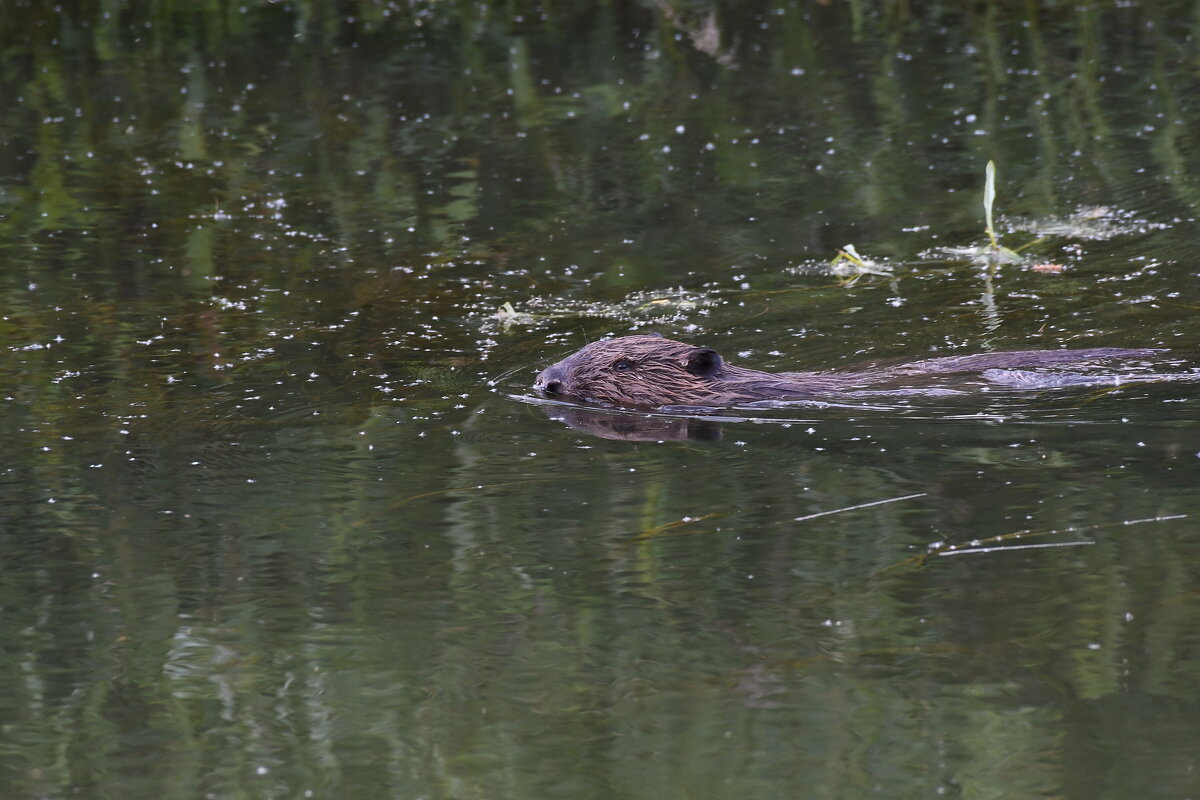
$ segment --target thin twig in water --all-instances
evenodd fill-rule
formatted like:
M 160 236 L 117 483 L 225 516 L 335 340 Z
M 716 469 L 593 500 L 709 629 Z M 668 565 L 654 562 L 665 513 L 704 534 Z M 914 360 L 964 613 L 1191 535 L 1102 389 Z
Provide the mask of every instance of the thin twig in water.
M 993 547 L 985 547 L 940 551 L 935 554 L 939 556 L 950 556 L 954 555 L 988 553 L 992 552 L 1052 548 L 1061 547 L 1093 545 L 1093 541 L 1075 541 L 1073 542 L 1049 543 L 1017 545 L 1004 545 Z
M 480 484 L 468 486 L 453 487 L 425 492 L 400 499 L 390 504 L 385 510 L 391 511 L 405 504 L 419 500 L 462 492 L 470 492 L 526 485 L 532 483 L 542 483 L 551 479 L 531 479 L 491 484 Z
M 689 517 L 682 519 L 669 522 L 655 527 L 642 530 L 633 537 L 633 541 L 638 541 L 650 538 L 661 533 L 674 532 L 678 528 L 682 526 L 722 516 L 722 514 L 715 512 L 696 517 Z
M 1128 526 L 1152 522 L 1168 521 L 1186 518 L 1187 514 L 1177 514 L 1091 525 L 1079 527 L 1071 526 L 1061 529 L 1050 529 L 1042 531 L 1034 531 L 1026 530 L 994 536 L 987 539 L 974 541 L 967 545 L 952 545 L 932 550 L 930 554 L 942 556 L 965 552 L 988 552 L 1001 549 L 1017 549 L 1017 545 L 1003 545 L 999 547 L 981 547 L 988 544 L 1001 544 L 1006 541 L 1033 536 L 1046 536 L 1069 533 L 1076 533 L 1118 526 Z
M 998 550 L 1044 548 L 1054 546 L 1077 546 L 1086 542 L 1068 542 L 1055 545 L 1051 543 L 1030 545 L 1002 545 L 1009 540 L 1097 530 L 1119 526 L 1129 526 L 1151 522 L 1169 521 L 1187 518 L 1188 514 L 1176 514 L 1106 523 L 1100 523 L 1081 527 L 1071 526 L 1061 529 L 1049 529 L 1040 531 L 1024 530 L 973 541 L 966 545 L 946 545 L 942 543 L 931 545 L 927 552 L 905 559 L 880 570 L 879 575 L 888 574 L 902 567 L 915 566 L 923 566 L 931 556 L 944 556 L 960 554 L 973 554 L 990 553 Z M 988 544 L 998 544 L 1001 546 L 987 547 Z
M 865 503 L 831 510 L 819 512 L 795 518 L 794 522 L 805 521 L 828 515 L 857 510 L 870 507 L 917 498 L 925 496 L 927 493 L 922 492 L 899 497 L 880 500 Z

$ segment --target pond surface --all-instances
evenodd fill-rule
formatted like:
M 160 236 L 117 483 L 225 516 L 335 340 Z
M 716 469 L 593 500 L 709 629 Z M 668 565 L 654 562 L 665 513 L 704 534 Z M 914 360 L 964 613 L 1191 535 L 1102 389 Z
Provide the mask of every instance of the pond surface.
M 1200 795 L 1200 384 L 1189 380 L 995 391 L 909 402 L 811 404 L 649 416 L 542 402 L 529 389 L 537 370 L 601 336 L 658 331 L 764 370 L 816 370 L 1017 348 L 1164 347 L 1184 373 L 1200 362 L 1197 214 L 1200 206 L 1200 20 L 1191 3 L 910 4 L 897 2 L 537 3 L 214 3 L 7 3 L 0 32 L 0 792 L 4 797 L 703 798 L 993 797 L 1182 798 Z M 1014 256 L 987 257 L 982 202 L 986 161 L 998 165 L 995 231 Z M 865 260 L 831 263 L 847 244 Z

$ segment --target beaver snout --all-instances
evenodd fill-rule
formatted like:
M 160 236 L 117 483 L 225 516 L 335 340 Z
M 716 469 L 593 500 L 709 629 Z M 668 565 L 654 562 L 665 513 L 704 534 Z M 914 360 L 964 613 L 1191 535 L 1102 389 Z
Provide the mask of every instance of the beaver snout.
M 557 397 L 565 393 L 564 388 L 565 370 L 556 364 L 542 370 L 535 379 L 534 389 L 546 395 Z

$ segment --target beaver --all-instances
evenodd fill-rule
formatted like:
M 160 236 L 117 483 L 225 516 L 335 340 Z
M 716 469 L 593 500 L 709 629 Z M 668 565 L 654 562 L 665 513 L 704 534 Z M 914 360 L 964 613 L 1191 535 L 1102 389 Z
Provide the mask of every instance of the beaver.
M 930 376 L 973 373 L 992 383 L 1031 388 L 1110 383 L 1121 380 L 1110 375 L 1034 372 L 1030 370 L 1114 359 L 1144 359 L 1164 351 L 1155 349 L 1095 348 L 1072 350 L 1027 350 L 932 358 L 893 366 L 873 366 L 846 372 L 766 372 L 730 364 L 715 350 L 654 335 L 635 335 L 596 341 L 540 372 L 533 387 L 546 397 L 609 406 L 645 408 L 676 406 L 722 407 L 761 401 L 813 400 L 883 394 L 960 394 L 957 390 L 913 387 Z M 1160 379 L 1164 376 L 1133 375 L 1134 380 Z

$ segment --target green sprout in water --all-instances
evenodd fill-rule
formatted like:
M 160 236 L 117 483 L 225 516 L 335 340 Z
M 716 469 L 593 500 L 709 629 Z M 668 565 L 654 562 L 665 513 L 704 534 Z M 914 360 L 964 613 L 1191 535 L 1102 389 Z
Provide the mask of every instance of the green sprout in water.
M 985 183 L 983 201 L 986 225 L 985 231 L 989 239 L 992 253 L 1002 261 L 1020 261 L 1020 256 L 1016 251 L 1000 245 L 995 233 L 993 218 L 993 207 L 996 194 L 996 167 L 993 160 L 988 160 L 985 172 Z
M 892 268 L 860 255 L 852 244 L 848 244 L 839 250 L 837 255 L 830 263 L 830 270 L 833 275 L 845 278 L 842 285 L 849 287 L 854 285 L 865 274 L 892 276 Z
M 985 231 L 989 237 L 993 250 L 999 250 L 1000 248 L 994 232 L 992 209 L 996 193 L 995 188 L 995 180 L 996 168 L 993 160 L 989 160 L 986 166 L 985 175 L 985 183 L 983 203 L 985 213 L 986 227 Z
M 868 266 L 866 260 L 858 254 L 855 248 L 852 244 L 848 244 L 841 249 L 832 261 L 832 266 L 837 266 L 843 261 L 848 261 L 858 267 L 863 268 Z

